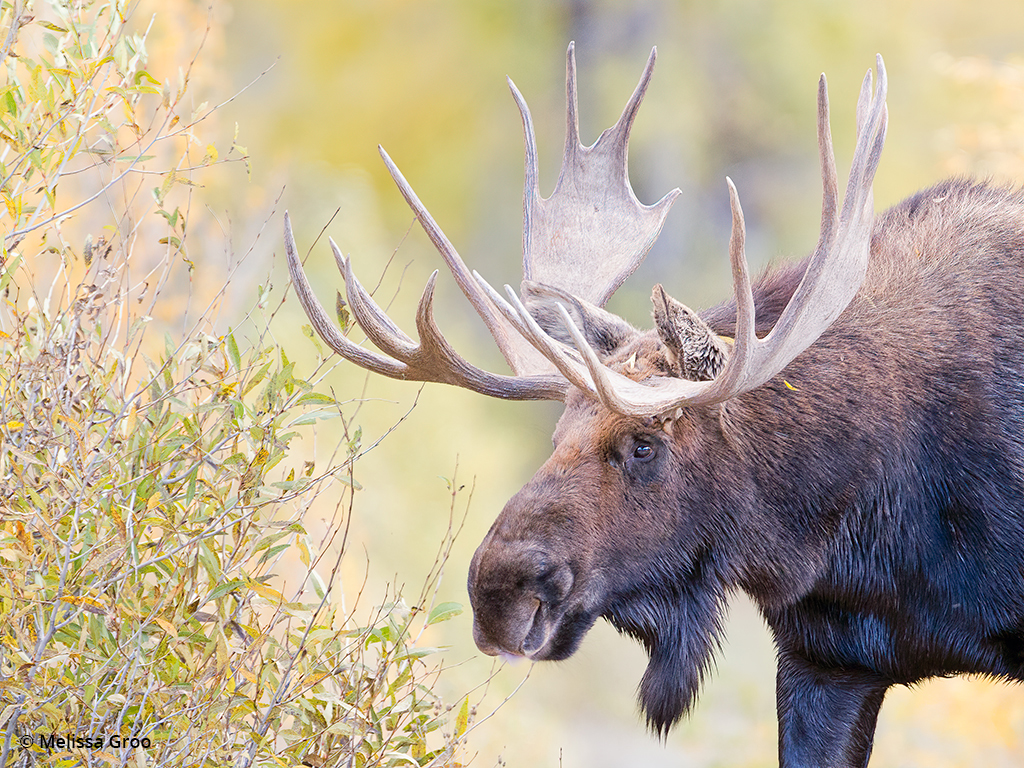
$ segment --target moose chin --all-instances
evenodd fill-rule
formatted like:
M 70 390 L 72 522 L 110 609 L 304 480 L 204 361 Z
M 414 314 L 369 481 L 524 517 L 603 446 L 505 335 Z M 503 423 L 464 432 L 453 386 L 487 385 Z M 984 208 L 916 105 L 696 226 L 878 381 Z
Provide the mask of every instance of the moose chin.
M 525 101 L 510 81 L 526 135 L 523 284 L 499 294 L 465 264 L 385 152 L 380 151 L 398 187 L 505 356 L 513 376 L 488 373 L 462 359 L 432 320 L 433 273 L 417 312 L 418 341 L 402 333 L 369 297 L 332 241 L 353 314 L 378 353 L 351 342 L 331 321 L 309 287 L 286 216 L 286 252 L 296 292 L 314 327 L 335 352 L 371 371 L 401 379 L 447 383 L 499 398 L 560 400 L 566 406 L 554 432 L 554 452 L 529 483 L 507 503 L 473 557 L 468 579 L 476 643 L 485 654 L 566 659 L 600 617 L 641 642 L 651 658 L 638 693 L 649 726 L 663 735 L 693 706 L 720 639 L 725 603 L 739 589 L 751 596 L 772 631 L 778 654 L 777 697 L 781 766 L 866 766 L 886 689 L 932 677 L 964 673 L 1024 679 L 1024 193 L 968 180 L 945 181 L 875 216 L 871 189 L 887 131 L 886 76 L 881 56 L 859 92 L 857 143 L 844 196 L 839 198 L 824 76 L 818 87 L 818 141 L 823 187 L 820 238 L 808 259 L 771 269 L 752 283 L 748 273 L 742 208 L 731 180 L 733 298 L 698 314 L 654 286 L 652 331 L 639 330 L 602 308 L 654 243 L 678 189 L 648 207 L 636 200 L 627 177 L 629 131 L 652 75 L 654 51 L 619 121 L 588 148 L 579 141 L 574 52 L 570 45 L 567 66 L 567 139 L 561 174 L 551 197 L 539 194 L 534 130 Z

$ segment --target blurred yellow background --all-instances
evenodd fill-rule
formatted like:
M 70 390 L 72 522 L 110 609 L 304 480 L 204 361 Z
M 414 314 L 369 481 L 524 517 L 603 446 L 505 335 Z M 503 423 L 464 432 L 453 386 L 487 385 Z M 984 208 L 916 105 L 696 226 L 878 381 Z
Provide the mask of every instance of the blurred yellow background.
M 874 191 L 878 210 L 954 172 L 1024 181 L 1024 3 L 935 0 L 832 0 L 602 1 L 213 0 L 211 31 L 199 64 L 211 104 L 239 94 L 216 113 L 217 130 L 229 139 L 235 123 L 252 159 L 252 178 L 232 168 L 219 173 L 201 194 L 220 225 L 209 230 L 211 260 L 225 239 L 255 252 L 258 267 L 235 280 L 242 308 L 271 269 L 278 292 L 286 285 L 281 246 L 282 210 L 290 209 L 303 253 L 324 228 L 350 256 L 363 282 L 372 286 L 394 253 L 380 296 L 397 292 L 391 317 L 409 330 L 420 288 L 440 262 L 391 183 L 375 149 L 382 143 L 470 265 L 494 283 L 519 281 L 523 145 L 520 120 L 503 78 L 511 75 L 531 106 L 537 130 L 543 192 L 550 192 L 558 172 L 564 135 L 564 58 L 568 41 L 576 40 L 582 138 L 587 144 L 614 122 L 635 84 L 652 45 L 660 52 L 654 78 L 632 134 L 631 183 L 647 204 L 677 185 L 683 190 L 648 261 L 614 299 L 611 308 L 641 326 L 649 325 L 648 290 L 657 281 L 690 306 L 705 307 L 728 296 L 726 174 L 737 183 L 746 213 L 751 266 L 803 255 L 816 242 L 820 203 L 815 127 L 815 88 L 820 71 L 829 77 L 833 132 L 841 178 L 853 148 L 853 115 L 860 80 L 882 52 L 889 72 L 890 129 Z M 557 406 L 497 402 L 437 385 L 424 387 L 409 418 L 355 467 L 359 483 L 344 575 L 346 597 L 383 595 L 386 583 L 417 593 L 448 523 L 450 496 L 444 477 L 475 485 L 467 523 L 446 570 L 439 599 L 462 602 L 468 609 L 428 642 L 451 645 L 438 689 L 453 704 L 488 676 L 493 664 L 474 649 L 464 580 L 471 555 L 496 514 L 546 457 Z M 601 623 L 568 662 L 503 668 L 492 682 L 480 717 L 500 703 L 529 670 L 528 683 L 469 737 L 474 766 L 776 766 L 773 647 L 760 618 L 744 597 L 736 597 L 720 662 L 693 714 L 661 744 L 645 732 L 633 699 L 646 660 L 640 648 Z M 984 681 L 946 680 L 893 692 L 882 710 L 872 767 L 1024 765 L 1024 690 Z M 357 419 L 368 445 L 411 408 L 420 387 L 365 375 L 341 362 L 331 376 L 339 399 L 366 397 Z M 452 282 L 440 276 L 437 299 L 438 322 L 468 359 L 500 371 L 502 360 Z M 208 14 L 204 3 L 157 3 L 154 41 L 191 51 Z M 274 331 L 304 366 L 314 366 L 315 350 L 299 331 L 304 318 L 291 298 Z M 341 284 L 324 237 L 313 249 L 306 267 L 327 307 Z M 334 443 L 324 431 L 323 456 Z

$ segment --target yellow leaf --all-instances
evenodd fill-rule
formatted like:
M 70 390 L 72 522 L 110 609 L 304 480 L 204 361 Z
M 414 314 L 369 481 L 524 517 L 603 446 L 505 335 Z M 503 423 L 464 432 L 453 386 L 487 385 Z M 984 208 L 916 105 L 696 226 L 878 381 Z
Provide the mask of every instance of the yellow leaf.
M 124 437 L 131 435 L 137 430 L 138 426 L 137 406 L 133 403 L 131 408 L 126 418 L 122 420 L 120 424 L 122 435 Z
M 178 637 L 177 629 L 173 623 L 158 617 L 153 619 L 166 633 L 172 637 Z
M 324 673 L 315 673 L 304 678 L 302 682 L 304 688 L 311 688 L 331 676 L 331 675 Z
M 207 144 L 206 153 L 201 164 L 205 166 L 217 162 L 219 154 L 214 144 Z
M 783 380 L 784 385 L 789 389 L 793 391 L 799 391 L 797 387 L 794 386 L 787 381 Z
M 18 216 L 18 208 L 12 198 L 5 193 L 0 193 L 8 210 L 9 215 L 15 220 Z
M 412 745 L 410 754 L 412 758 L 418 760 L 426 756 L 426 747 L 425 740 L 418 737 Z
M 12 431 L 16 431 L 20 430 L 24 427 L 24 423 L 16 420 L 6 422 L 6 426 L 7 430 Z
M 85 605 L 100 609 L 105 609 L 105 605 L 100 601 L 90 597 L 85 596 L 65 595 L 60 598 L 62 602 L 65 602 L 74 605 Z
M 14 525 L 15 529 L 15 536 L 24 549 L 27 554 L 32 554 L 34 550 L 33 542 L 31 533 L 28 531 L 20 521 L 15 521 Z
M 113 520 L 123 541 L 127 536 L 127 532 L 123 517 L 117 504 L 111 506 L 110 513 Z
M 276 590 L 248 577 L 245 577 L 246 584 L 252 591 L 264 598 L 277 602 L 284 602 L 284 598 L 282 594 Z
M 217 662 L 216 665 L 217 671 L 223 673 L 229 671 L 229 655 L 225 637 L 222 633 L 216 636 L 215 644 L 216 658 Z
M 463 702 L 456 720 L 455 734 L 456 738 L 461 738 L 466 732 L 468 728 L 469 714 L 469 699 L 467 695 Z

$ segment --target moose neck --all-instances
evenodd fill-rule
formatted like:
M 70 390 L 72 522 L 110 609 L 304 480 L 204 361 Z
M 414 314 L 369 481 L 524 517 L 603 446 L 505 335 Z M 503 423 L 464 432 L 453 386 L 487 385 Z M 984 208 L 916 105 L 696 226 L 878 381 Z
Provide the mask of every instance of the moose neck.
M 715 526 L 728 558 L 733 587 L 741 588 L 763 607 L 788 604 L 807 592 L 821 574 L 830 540 L 856 489 L 876 461 L 877 444 L 872 440 L 885 416 L 877 399 L 864 397 L 840 370 L 820 362 L 836 357 L 833 347 L 848 344 L 850 333 L 859 333 L 843 315 L 814 345 L 755 393 L 749 393 L 694 413 L 693 420 L 701 434 L 706 467 L 691 469 L 689 484 L 703 484 L 696 499 L 689 490 L 681 505 L 710 504 L 717 507 Z M 798 286 L 806 265 L 805 261 L 768 270 L 757 280 L 754 289 L 758 336 L 768 335 Z M 728 335 L 735 326 L 735 302 L 731 300 L 702 314 L 717 333 Z M 868 355 L 871 351 L 870 339 L 865 339 Z

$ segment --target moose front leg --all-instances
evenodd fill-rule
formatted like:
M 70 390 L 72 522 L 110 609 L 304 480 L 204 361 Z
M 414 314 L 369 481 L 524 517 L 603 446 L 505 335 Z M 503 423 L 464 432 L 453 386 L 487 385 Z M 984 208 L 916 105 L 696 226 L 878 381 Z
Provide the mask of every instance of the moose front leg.
M 777 680 L 777 705 L 779 725 L 779 768 L 866 768 L 870 756 L 878 712 L 890 683 L 877 674 L 866 670 L 846 669 L 824 669 L 794 654 L 780 650 Z

